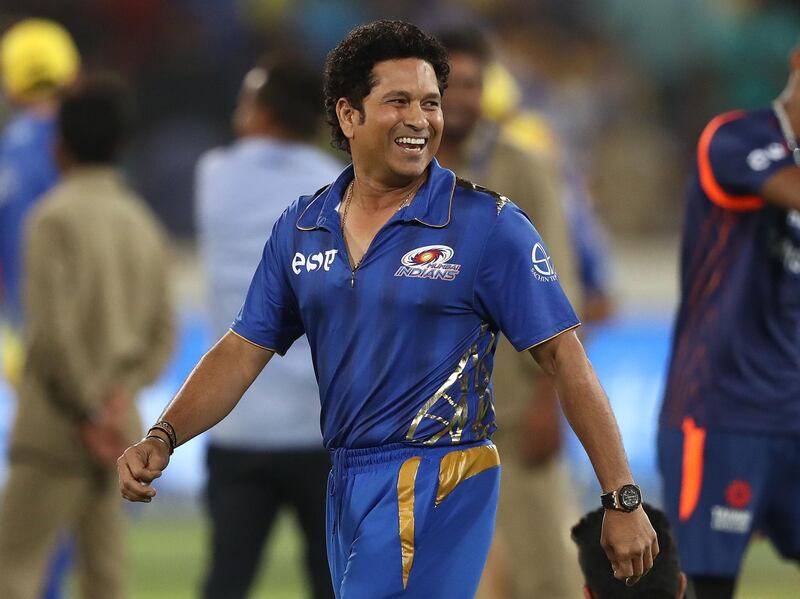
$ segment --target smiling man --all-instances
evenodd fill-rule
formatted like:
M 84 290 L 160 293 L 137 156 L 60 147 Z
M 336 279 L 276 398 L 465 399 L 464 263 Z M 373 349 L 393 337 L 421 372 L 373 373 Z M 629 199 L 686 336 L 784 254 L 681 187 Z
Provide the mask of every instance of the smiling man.
M 308 336 L 320 389 L 322 432 L 334 461 L 327 494 L 328 554 L 335 593 L 341 599 L 473 597 L 493 532 L 499 480 L 499 456 L 490 438 L 495 426 L 490 377 L 498 335 L 504 333 L 518 351 L 527 350 L 555 378 L 565 412 L 586 447 L 610 501 L 602 538 L 618 578 L 637 577 L 650 568 L 658 549 L 654 531 L 641 508 L 609 405 L 573 330 L 580 324 L 564 295 L 549 257 L 544 270 L 538 257 L 547 250 L 528 218 L 510 200 L 457 178 L 433 159 L 443 133 L 441 98 L 450 72 L 444 47 L 411 24 L 381 20 L 355 29 L 328 56 L 325 75 L 326 108 L 335 146 L 351 154 L 353 162 L 334 183 L 293 203 L 276 223 L 240 313 L 229 331 L 202 360 L 145 439 L 127 450 L 118 462 L 122 495 L 133 501 L 150 502 L 157 492 L 150 483 L 162 473 L 174 448 L 220 421 L 275 353 L 282 355 L 302 333 Z

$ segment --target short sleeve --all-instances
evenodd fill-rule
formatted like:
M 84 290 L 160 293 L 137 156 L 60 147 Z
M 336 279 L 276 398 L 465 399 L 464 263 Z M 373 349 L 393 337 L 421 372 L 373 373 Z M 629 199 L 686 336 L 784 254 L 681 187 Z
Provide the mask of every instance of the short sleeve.
M 273 228 L 272 234 L 266 244 L 260 261 L 252 280 L 243 305 L 231 326 L 233 332 L 256 345 L 273 350 L 282 356 L 288 350 L 292 343 L 304 333 L 294 293 L 281 265 L 289 262 L 280 259 L 281 224 L 286 222 L 285 216 L 278 220 Z
M 527 216 L 513 202 L 504 206 L 492 228 L 480 259 L 474 287 L 476 311 L 504 334 L 518 351 L 523 351 L 580 324 L 578 319 L 559 283 L 557 268 L 540 236 Z
M 701 183 L 704 191 L 711 201 L 724 208 L 737 211 L 756 210 L 764 206 L 760 196 L 763 185 L 776 172 L 795 163 L 785 145 L 778 125 L 771 126 L 767 121 L 744 112 L 735 112 L 721 115 L 710 122 L 702 134 L 698 148 L 698 163 Z

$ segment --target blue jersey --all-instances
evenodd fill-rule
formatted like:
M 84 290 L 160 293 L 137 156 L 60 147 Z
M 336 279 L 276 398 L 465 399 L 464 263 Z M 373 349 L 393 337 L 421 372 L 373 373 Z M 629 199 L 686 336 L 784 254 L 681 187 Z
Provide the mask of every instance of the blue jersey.
M 23 239 L 25 218 L 35 201 L 54 185 L 58 175 L 52 156 L 52 146 L 55 130 L 54 118 L 23 112 L 11 119 L 0 138 L 0 306 L 13 324 L 18 325 L 21 318 L 20 293 Z
M 784 140 L 778 119 L 772 108 L 748 112 L 733 112 L 714 118 L 704 131 L 699 142 L 697 171 L 689 183 L 683 238 L 681 273 L 681 300 L 675 326 L 671 361 L 661 419 L 662 426 L 679 427 L 688 417 L 699 427 L 717 430 L 800 433 L 800 213 L 768 204 L 760 197 L 763 184 L 780 169 L 796 168 Z
M 409 206 L 398 211 L 376 235 L 355 273 L 350 267 L 337 208 L 354 172 L 349 166 L 332 185 L 291 205 L 275 224 L 242 309 L 231 329 L 249 341 L 282 354 L 303 333 L 307 334 L 320 391 L 322 431 L 326 447 L 371 447 L 395 442 L 431 445 L 458 444 L 489 438 L 495 427 L 490 378 L 498 333 L 502 331 L 519 352 L 580 324 L 560 287 L 551 257 L 529 219 L 511 201 L 456 177 L 433 160 L 427 180 Z

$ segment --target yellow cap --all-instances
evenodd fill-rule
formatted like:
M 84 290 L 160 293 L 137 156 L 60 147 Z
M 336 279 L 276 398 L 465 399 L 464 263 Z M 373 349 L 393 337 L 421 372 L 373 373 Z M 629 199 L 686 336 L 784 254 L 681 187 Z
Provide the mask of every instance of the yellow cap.
M 501 120 L 519 106 L 521 98 L 521 92 L 519 86 L 513 76 L 504 66 L 497 62 L 493 62 L 487 67 L 484 77 L 484 90 L 482 100 L 482 109 L 484 116 L 492 120 Z
M 69 33 L 58 23 L 43 19 L 25 19 L 9 29 L 0 40 L 0 70 L 4 87 L 7 94 L 19 100 L 34 100 L 52 94 L 53 89 L 70 84 L 75 78 L 79 69 L 80 59 L 77 49 Z

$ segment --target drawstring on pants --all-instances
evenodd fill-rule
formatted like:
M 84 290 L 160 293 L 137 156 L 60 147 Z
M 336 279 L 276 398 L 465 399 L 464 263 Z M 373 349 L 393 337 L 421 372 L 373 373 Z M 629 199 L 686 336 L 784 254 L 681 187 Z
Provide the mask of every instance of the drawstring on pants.
M 340 447 L 331 451 L 332 465 L 332 475 L 330 489 L 330 494 L 334 499 L 334 512 L 332 515 L 332 535 L 334 537 L 339 526 L 342 494 L 343 489 L 344 491 L 345 465 L 344 455 L 347 448 Z

